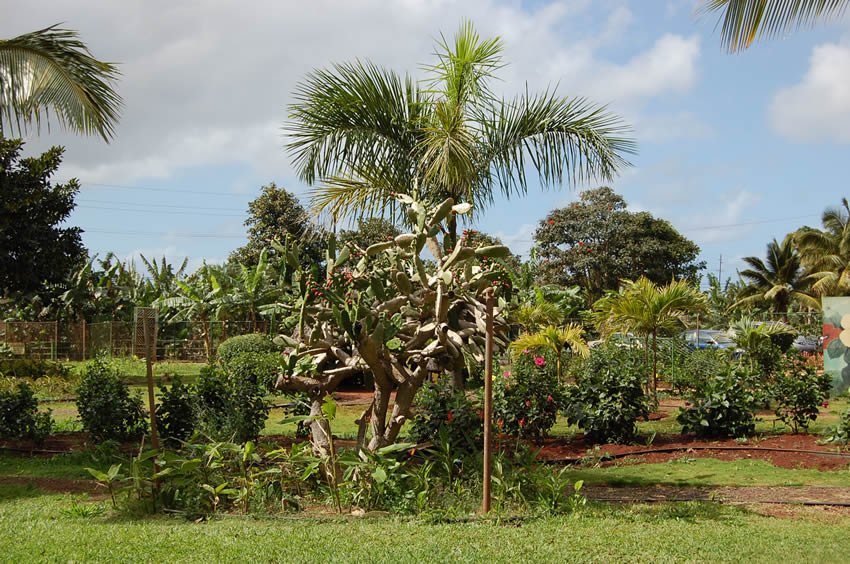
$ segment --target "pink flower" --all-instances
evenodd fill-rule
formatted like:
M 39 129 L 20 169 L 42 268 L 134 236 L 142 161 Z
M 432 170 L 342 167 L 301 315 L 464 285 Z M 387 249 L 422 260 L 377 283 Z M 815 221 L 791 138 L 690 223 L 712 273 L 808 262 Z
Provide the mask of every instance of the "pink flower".
M 535 357 L 534 361 L 536 366 L 540 367 L 544 366 L 546 362 L 544 358 L 537 356 L 539 357 Z
M 509 371 L 504 371 L 503 373 L 503 377 L 506 378 L 512 377 L 511 376 L 511 372 Z
M 551 394 L 549 395 L 548 395 L 546 400 L 548 404 L 549 403 L 552 403 L 554 400 Z
M 530 408 L 532 404 L 531 400 L 527 399 L 525 402 L 525 406 L 528 408 Z
M 522 350 L 522 354 L 525 355 L 529 354 L 529 348 L 528 350 L 527 348 Z
M 526 422 L 525 418 L 521 418 L 518 423 L 520 428 L 524 428 L 525 424 L 526 426 Z

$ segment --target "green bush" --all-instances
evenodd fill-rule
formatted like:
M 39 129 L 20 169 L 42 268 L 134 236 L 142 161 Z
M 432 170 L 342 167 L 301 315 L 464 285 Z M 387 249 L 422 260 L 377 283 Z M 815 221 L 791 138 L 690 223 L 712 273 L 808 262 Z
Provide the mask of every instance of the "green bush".
M 233 358 L 242 353 L 267 353 L 274 352 L 279 350 L 270 337 L 266 335 L 254 333 L 245 335 L 231 337 L 220 344 L 217 351 L 217 359 L 226 366 Z
M 223 367 L 232 377 L 246 380 L 257 385 L 266 392 L 275 393 L 275 385 L 283 363 L 283 357 L 277 352 L 241 352 L 229 357 L 228 362 L 222 362 Z
M 104 358 L 98 358 L 86 366 L 77 394 L 76 405 L 84 430 L 88 432 L 92 440 L 97 443 L 109 440 L 124 441 L 137 439 L 147 432 L 146 414 L 140 394 L 132 395 L 129 388 L 120 378 L 120 372 Z
M 265 401 L 263 387 L 250 379 L 235 376 L 224 368 L 216 365 L 208 365 L 202 369 L 197 384 L 198 412 L 198 430 L 211 438 L 219 440 L 232 440 L 236 442 L 243 442 L 255 439 L 263 429 L 271 406 Z
M 582 429 L 589 440 L 598 443 L 631 441 L 635 437 L 637 418 L 649 416 L 650 401 L 643 391 L 643 385 L 648 377 L 642 351 L 609 345 L 593 349 L 590 356 L 575 370 L 576 384 L 567 388 L 563 411 L 569 423 Z
M 429 441 L 437 442 L 440 437 L 440 429 L 443 428 L 445 438 L 453 449 L 458 449 L 464 452 L 476 452 L 482 448 L 483 422 L 480 403 L 469 398 L 464 392 L 455 390 L 447 379 L 443 378 L 434 383 L 427 382 L 419 391 L 414 404 L 416 406 L 409 435 L 410 440 L 417 443 Z
M 743 366 L 733 366 L 708 381 L 704 387 L 695 391 L 677 417 L 677 421 L 683 425 L 682 433 L 692 433 L 704 437 L 742 437 L 751 435 L 755 432 L 757 398 L 753 392 L 753 373 Z
M 775 403 L 775 414 L 784 423 L 792 428 L 793 432 L 797 433 L 800 429 L 808 429 L 809 423 L 816 420 L 819 413 L 819 407 L 828 398 L 832 385 L 831 377 L 826 373 L 818 374 L 816 368 L 808 363 L 798 354 L 789 354 L 775 377 L 772 396 Z
M 544 439 L 555 423 L 558 411 L 563 402 L 563 389 L 557 378 L 555 358 L 551 353 L 541 354 L 527 352 L 519 355 L 513 363 L 510 369 L 497 376 L 494 383 L 494 416 L 498 429 L 508 434 L 537 441 Z
M 19 383 L 15 391 L 0 391 L 0 438 L 9 439 L 30 439 L 39 444 L 50 434 L 53 424 L 50 412 L 38 413 L 38 401 L 29 385 L 25 383 Z
M 196 394 L 193 386 L 184 384 L 179 377 L 175 377 L 170 388 L 159 384 L 160 396 L 156 411 L 158 431 L 160 435 L 168 445 L 176 447 L 191 436 L 195 429 L 196 411 Z
M 32 380 L 36 380 L 47 377 L 56 378 L 67 378 L 69 375 L 69 370 L 61 363 L 43 360 L 22 358 L 4 358 L 0 360 L 0 376 L 19 378 L 27 378 Z
M 729 369 L 730 359 L 728 352 L 720 349 L 697 349 L 677 358 L 679 366 L 671 367 L 670 374 L 664 378 L 676 393 L 683 395 L 703 388 L 710 379 Z
M 837 425 L 829 430 L 825 438 L 825 442 L 843 445 L 847 445 L 850 441 L 850 407 L 848 410 L 841 416 Z

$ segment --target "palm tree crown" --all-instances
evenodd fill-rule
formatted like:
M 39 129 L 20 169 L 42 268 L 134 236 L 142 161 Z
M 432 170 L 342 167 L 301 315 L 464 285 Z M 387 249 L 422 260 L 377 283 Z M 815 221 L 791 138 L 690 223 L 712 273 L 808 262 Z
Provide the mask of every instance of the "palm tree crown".
M 75 31 L 51 27 L 0 41 L 0 134 L 5 135 L 15 132 L 22 134 L 33 127 L 38 131 L 42 121 L 49 122 L 51 115 L 64 127 L 83 134 L 97 134 L 107 141 L 112 138 L 122 101 L 111 85 L 120 74 L 115 65 L 95 59 Z
M 535 169 L 543 187 L 595 178 L 610 179 L 628 164 L 624 156 L 635 151 L 635 145 L 618 117 L 582 98 L 562 98 L 551 91 L 535 94 L 527 92 L 512 99 L 498 99 L 489 87 L 495 71 L 502 67 L 500 38 L 482 39 L 469 22 L 464 23 L 451 43 L 443 37 L 437 44 L 437 62 L 426 69 L 430 77 L 421 86 L 406 76 L 363 62 L 336 65 L 330 70 L 313 71 L 297 89 L 290 114 L 288 150 L 303 181 L 320 184 L 311 192 L 314 208 L 335 218 L 388 214 L 402 221 L 392 193 L 416 194 L 430 205 L 450 197 L 480 209 L 493 201 L 497 192 L 507 196 L 525 193 L 528 187 L 527 168 Z M 453 245 L 457 237 L 454 215 L 448 225 L 447 242 Z
M 819 296 L 837 296 L 850 295 L 850 207 L 846 198 L 842 198 L 842 203 L 840 207 L 827 208 L 822 215 L 823 230 L 805 228 L 798 230 L 794 236 L 801 253 L 801 261 L 808 274 L 807 278 L 812 281 L 812 291 Z

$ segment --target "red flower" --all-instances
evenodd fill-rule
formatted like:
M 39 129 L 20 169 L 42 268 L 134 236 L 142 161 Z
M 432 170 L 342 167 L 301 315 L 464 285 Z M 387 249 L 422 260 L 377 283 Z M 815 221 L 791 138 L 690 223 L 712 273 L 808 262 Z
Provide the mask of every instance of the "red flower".
M 822 406 L 824 408 L 828 408 L 829 406 L 829 402 L 830 401 L 827 400 L 823 401 Z
M 549 395 L 548 395 L 546 400 L 548 404 L 549 403 L 552 403 L 554 400 L 551 394 Z
M 528 398 L 525 402 L 525 406 L 528 408 L 530 408 L 532 404 L 531 400 L 529 399 Z
M 537 356 L 539 357 L 535 357 L 534 361 L 536 366 L 541 367 L 545 365 L 545 358 L 541 357 Z
M 526 424 L 526 422 L 525 418 L 521 418 L 518 422 L 520 428 L 524 428 Z
M 497 420 L 496 424 L 498 429 L 503 429 L 504 424 L 504 420 L 500 418 L 500 419 Z
M 549 225 L 555 225 L 555 223 L 556 223 L 554 219 L 549 219 L 548 222 Z
M 448 411 L 446 419 L 448 423 L 451 423 L 454 419 L 454 415 L 453 410 L 449 410 L 451 411 Z

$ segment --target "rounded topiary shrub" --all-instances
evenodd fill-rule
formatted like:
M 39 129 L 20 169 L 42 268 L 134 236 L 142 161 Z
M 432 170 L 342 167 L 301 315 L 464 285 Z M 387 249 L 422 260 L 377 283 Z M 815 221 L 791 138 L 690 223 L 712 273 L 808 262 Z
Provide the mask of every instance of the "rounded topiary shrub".
M 161 383 L 159 389 L 160 395 L 156 411 L 158 430 L 161 437 L 171 446 L 178 446 L 192 435 L 196 422 L 196 393 L 194 387 L 183 383 L 179 377 L 175 377 L 170 388 L 165 386 Z
M 147 432 L 146 412 L 140 395 L 131 393 L 128 386 L 120 379 L 120 371 L 103 358 L 98 358 L 89 364 L 85 369 L 77 394 L 76 404 L 83 429 L 88 432 L 92 440 L 98 443 L 110 440 L 124 441 L 137 439 Z
M 563 411 L 569 423 L 574 424 L 583 430 L 588 440 L 597 443 L 633 441 L 637 431 L 636 424 L 638 417 L 648 417 L 650 409 L 650 400 L 644 392 L 643 385 L 647 379 L 647 369 L 642 350 L 606 345 L 592 349 L 590 357 L 579 363 L 572 372 L 576 380 L 576 384 L 567 388 Z
M 236 377 L 225 368 L 212 364 L 202 368 L 196 387 L 197 391 L 197 422 L 199 431 L 212 439 L 242 442 L 256 439 L 262 430 L 270 410 L 270 404 L 265 400 L 263 387 L 249 378 Z
M 737 438 L 752 435 L 755 431 L 756 418 L 755 413 L 758 403 L 754 382 L 756 378 L 750 370 L 743 366 L 733 366 L 707 381 L 704 387 L 695 391 L 689 398 L 685 409 L 681 409 L 677 420 L 683 427 L 682 433 L 692 433 L 702 437 L 720 437 Z
M 221 363 L 231 378 L 245 380 L 260 387 L 263 391 L 271 393 L 275 392 L 275 383 L 282 368 L 284 359 L 279 352 L 242 352 L 233 356 L 226 362 Z
M 0 438 L 7 439 L 29 439 L 40 444 L 50 433 L 53 422 L 49 411 L 45 413 L 38 411 L 38 402 L 32 389 L 25 383 L 19 383 L 14 390 L 0 390 Z
M 250 334 L 232 337 L 226 340 L 219 345 L 217 352 L 217 357 L 220 362 L 226 365 L 238 355 L 244 353 L 267 353 L 274 352 L 279 350 L 270 337 L 264 334 Z

